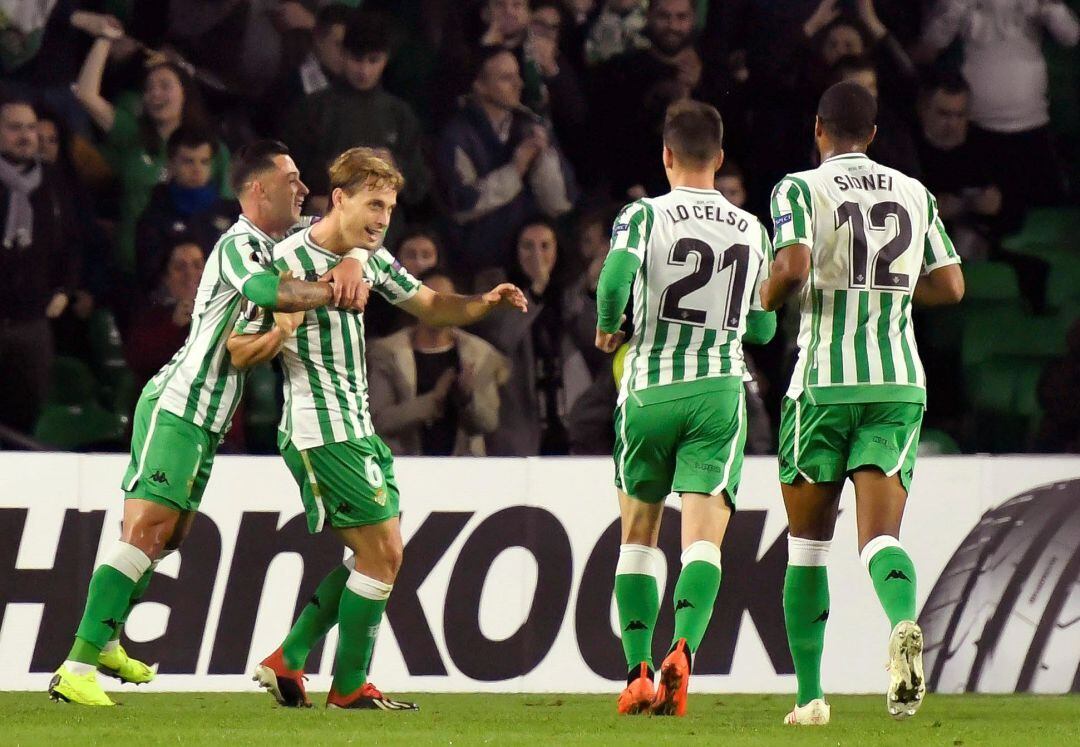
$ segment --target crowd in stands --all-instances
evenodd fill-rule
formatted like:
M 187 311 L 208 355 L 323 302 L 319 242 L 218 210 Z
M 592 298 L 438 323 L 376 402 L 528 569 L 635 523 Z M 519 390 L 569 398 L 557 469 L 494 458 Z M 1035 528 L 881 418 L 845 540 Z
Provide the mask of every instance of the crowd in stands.
M 1077 3 L 1069 0 L 412 0 L 0 0 L 0 426 L 57 447 L 121 449 L 135 392 L 183 345 L 202 268 L 217 238 L 239 215 L 228 181 L 230 152 L 260 136 L 280 139 L 289 147 L 310 190 L 304 212 L 318 215 L 328 204 L 328 162 L 350 146 L 374 147 L 404 173 L 405 183 L 385 244 L 410 271 L 440 291 L 472 292 L 506 278 L 527 292 L 529 313 L 497 315 L 471 329 L 427 329 L 376 298 L 365 312 L 372 418 L 397 455 L 610 454 L 616 388 L 611 359 L 594 348 L 595 290 L 614 216 L 622 204 L 668 190 L 660 157 L 663 114 L 669 104 L 686 96 L 712 103 L 724 117 L 726 158 L 715 187 L 770 226 L 769 191 L 784 174 L 815 166 L 812 133 L 817 98 L 829 84 L 850 78 L 868 87 L 879 100 L 879 129 L 869 156 L 921 179 L 934 194 L 969 276 L 969 300 L 958 309 L 917 315 L 916 328 L 928 375 L 927 449 L 1080 451 L 1080 327 L 1073 324 L 1080 312 L 1080 102 Z M 775 342 L 748 351 L 755 380 L 747 383 L 751 454 L 774 451 L 777 414 L 793 362 L 798 311 L 788 308 Z M 225 446 L 235 452 L 272 450 L 278 398 L 273 367 L 257 372 Z

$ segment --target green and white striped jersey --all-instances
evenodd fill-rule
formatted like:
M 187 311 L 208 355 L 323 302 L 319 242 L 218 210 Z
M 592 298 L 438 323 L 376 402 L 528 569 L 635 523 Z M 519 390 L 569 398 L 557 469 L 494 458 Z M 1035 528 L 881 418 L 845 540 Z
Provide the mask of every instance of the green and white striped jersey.
M 799 356 L 786 396 L 796 399 L 805 391 L 814 403 L 897 401 L 925 404 L 925 376 L 916 346 L 911 317 L 911 300 L 919 276 L 961 261 L 942 225 L 935 199 L 919 181 L 876 163 L 863 154 L 855 153 L 831 157 L 815 169 L 786 176 L 773 190 L 771 206 L 776 251 L 796 243 L 811 247 L 811 273 L 800 293 L 801 322 L 798 340 Z
M 273 239 L 259 229 L 243 215 L 219 239 L 207 260 L 194 303 L 190 332 L 184 345 L 148 384 L 147 391 L 159 399 L 160 407 L 214 433 L 220 433 L 227 429 L 242 394 L 246 374 L 233 366 L 226 348 L 226 342 L 240 313 L 245 282 L 255 274 L 268 271 L 272 260 Z
M 284 394 L 285 403 L 280 428 L 281 443 L 289 441 L 299 450 L 375 435 L 369 412 L 363 314 L 354 311 L 321 307 L 307 311 L 295 335 L 286 342 L 281 353 L 285 375 Z M 284 240 L 274 247 L 274 269 L 292 271 L 295 277 L 314 281 L 337 265 L 343 258 L 315 245 L 308 228 Z M 392 304 L 400 304 L 417 294 L 421 284 L 383 247 L 369 255 L 364 271 L 374 290 Z M 257 310 L 255 314 L 240 320 L 236 328 L 240 334 L 269 330 L 273 316 Z
M 624 207 L 614 223 L 610 252 L 628 251 L 640 260 L 633 287 L 634 332 L 626 354 L 618 403 L 634 396 L 640 402 L 646 389 L 677 383 L 736 377 L 741 380 L 746 372 L 741 340 L 746 331 L 747 311 L 761 309 L 757 290 L 766 277 L 773 252 L 766 230 L 753 215 L 732 205 L 718 191 L 680 187 L 660 197 L 641 199 Z

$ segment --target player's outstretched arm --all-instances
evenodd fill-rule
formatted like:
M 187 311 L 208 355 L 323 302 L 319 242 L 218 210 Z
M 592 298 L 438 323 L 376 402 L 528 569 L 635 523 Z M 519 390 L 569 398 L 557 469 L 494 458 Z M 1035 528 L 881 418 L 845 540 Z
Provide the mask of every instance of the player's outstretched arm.
M 341 301 L 338 287 L 333 282 L 311 282 L 293 278 L 290 273 L 280 275 L 267 271 L 253 274 L 244 281 L 242 288 L 243 295 L 256 305 L 267 310 L 289 313 L 308 310 L 331 304 L 337 305 Z
M 484 294 L 470 295 L 439 293 L 424 285 L 410 298 L 398 306 L 430 326 L 464 326 L 480 321 L 497 308 L 513 308 L 525 313 L 529 307 L 522 290 L 509 283 L 503 283 Z
M 920 277 L 916 284 L 913 295 L 913 301 L 916 305 L 925 306 L 936 306 L 957 304 L 962 300 L 965 290 L 965 283 L 960 264 L 951 264 L 936 269 L 925 275 Z
M 766 311 L 775 311 L 806 282 L 810 269 L 810 248 L 803 244 L 792 244 L 777 250 L 776 259 L 771 263 L 769 278 L 761 285 L 760 298 L 762 308 Z
M 274 312 L 274 326 L 266 332 L 247 334 L 232 333 L 226 344 L 232 364 L 238 369 L 243 370 L 274 358 L 303 321 L 304 311 L 290 313 Z

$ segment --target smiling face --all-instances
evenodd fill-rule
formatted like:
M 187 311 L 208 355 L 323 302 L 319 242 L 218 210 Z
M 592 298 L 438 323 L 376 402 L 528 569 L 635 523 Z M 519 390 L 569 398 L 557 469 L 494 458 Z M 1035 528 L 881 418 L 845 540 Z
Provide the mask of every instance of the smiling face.
M 555 265 L 557 258 L 557 238 L 554 232 L 549 226 L 542 224 L 535 224 L 527 227 L 523 230 L 518 240 L 517 249 L 517 258 L 522 269 L 529 278 L 535 280 L 542 277 L 549 277 Z
M 298 169 L 292 158 L 287 155 L 275 155 L 273 159 L 273 168 L 263 170 L 254 176 L 252 182 L 257 183 L 260 200 L 265 208 L 267 226 L 266 230 L 271 233 L 283 232 L 299 221 L 304 200 L 309 191 L 306 185 L 301 181 Z
M 646 32 L 649 38 L 658 50 L 670 56 L 680 51 L 690 43 L 693 31 L 695 18 L 692 0 L 653 0 L 649 7 Z
M 184 243 L 176 246 L 172 249 L 165 271 L 165 287 L 170 297 L 177 301 L 190 300 L 195 297 L 204 267 L 205 259 L 202 249 L 195 243 Z
M 154 123 L 167 122 L 177 122 L 182 119 L 185 96 L 183 85 L 177 73 L 169 67 L 161 66 L 150 71 L 147 75 L 144 87 L 143 98 L 143 104 L 146 114 Z
M 339 214 L 341 236 L 342 244 L 374 251 L 382 246 L 384 236 L 397 201 L 397 190 L 376 183 L 368 182 L 356 189 L 352 196 L 340 188 L 333 189 L 332 198 L 333 207 Z

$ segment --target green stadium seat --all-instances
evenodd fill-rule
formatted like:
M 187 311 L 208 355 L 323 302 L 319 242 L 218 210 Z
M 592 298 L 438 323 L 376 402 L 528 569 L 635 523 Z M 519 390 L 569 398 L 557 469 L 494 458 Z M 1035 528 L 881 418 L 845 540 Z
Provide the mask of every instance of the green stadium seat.
M 116 449 L 122 448 L 125 434 L 125 419 L 101 407 L 97 400 L 97 382 L 89 367 L 81 360 L 59 355 L 54 361 L 49 397 L 35 425 L 34 438 L 57 449 L 74 450 L 86 448 Z
M 138 394 L 133 376 L 127 365 L 120 335 L 111 312 L 99 308 L 91 316 L 89 323 L 89 340 L 93 358 L 92 365 L 100 385 L 101 400 L 113 410 L 127 417 L 133 411 Z
M 1053 316 L 1033 316 L 1011 306 L 987 310 L 976 314 L 965 315 L 961 351 L 962 362 L 966 371 L 996 355 L 1045 361 L 1062 355 L 1065 351 L 1065 336 L 1070 320 L 1068 316 L 1060 314 Z
M 1021 296 L 1016 274 L 1012 266 L 1002 262 L 972 262 L 963 266 L 963 271 L 966 289 L 962 305 L 968 306 L 974 303 L 995 303 L 1005 301 L 1019 301 Z
M 1059 208 L 1036 208 L 1029 212 L 1020 231 L 1002 241 L 1002 246 L 1007 249 L 1022 253 L 1038 253 L 1041 249 L 1052 248 L 1070 250 L 1080 250 L 1080 208 L 1063 207 Z
M 943 430 L 930 428 L 923 430 L 920 435 L 920 440 L 918 450 L 918 457 L 928 456 L 960 454 L 961 450 L 954 438 Z
M 97 392 L 97 382 L 89 367 L 80 359 L 67 356 L 58 356 L 53 360 L 52 375 L 47 402 L 51 404 L 62 405 L 82 405 L 95 400 Z

